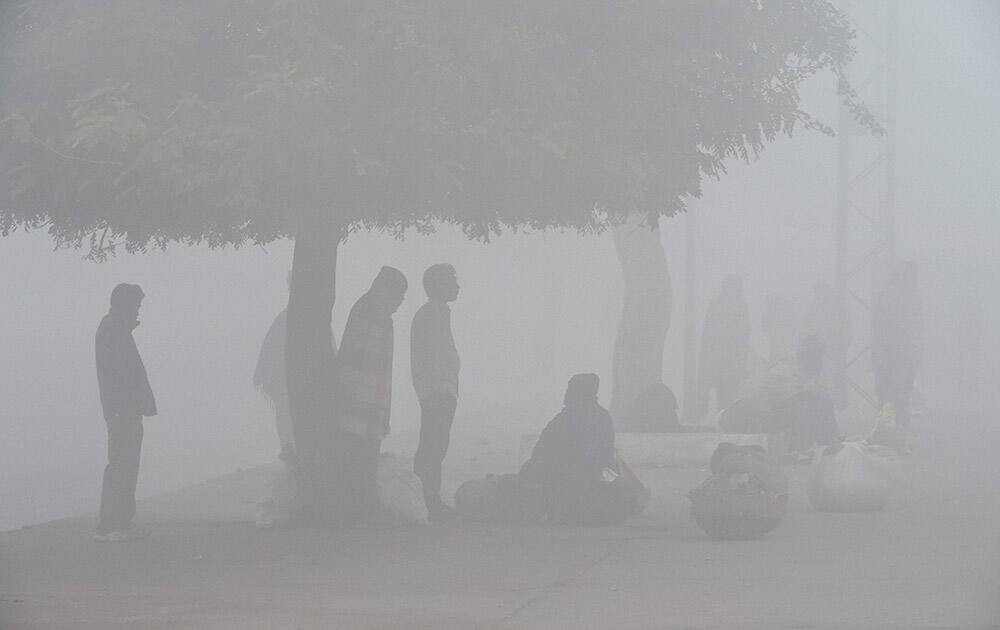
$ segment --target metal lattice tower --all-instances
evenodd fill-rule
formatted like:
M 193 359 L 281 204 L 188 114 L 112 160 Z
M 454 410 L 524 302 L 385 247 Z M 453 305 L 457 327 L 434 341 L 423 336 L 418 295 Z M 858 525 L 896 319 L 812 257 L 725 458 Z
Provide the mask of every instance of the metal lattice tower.
M 842 320 L 851 324 L 854 340 L 851 346 L 831 349 L 832 364 L 838 367 L 836 384 L 839 397 L 855 396 L 877 408 L 877 401 L 871 387 L 870 354 L 871 316 L 875 297 L 880 290 L 894 261 L 895 221 L 895 173 L 897 38 L 898 0 L 885 0 L 881 2 L 844 0 L 840 6 L 849 16 L 856 31 L 857 54 L 848 71 L 848 79 L 861 100 L 867 105 L 886 132 L 878 136 L 855 122 L 847 108 L 841 102 L 838 117 L 838 164 L 836 222 L 836 287 Z

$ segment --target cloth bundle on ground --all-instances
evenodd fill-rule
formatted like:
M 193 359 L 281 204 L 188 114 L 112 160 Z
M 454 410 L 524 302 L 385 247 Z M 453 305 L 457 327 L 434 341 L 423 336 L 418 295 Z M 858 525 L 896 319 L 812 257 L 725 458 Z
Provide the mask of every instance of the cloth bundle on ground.
M 808 494 L 811 505 L 819 511 L 880 511 L 888 502 L 891 492 L 891 466 L 896 453 L 892 449 L 859 441 L 851 441 L 826 447 L 814 464 L 808 485 Z
M 380 456 L 377 473 L 379 509 L 375 517 L 379 524 L 389 525 L 427 524 L 428 512 L 424 501 L 421 482 L 413 473 L 410 467 L 399 457 L 387 453 Z M 256 508 L 255 523 L 258 528 L 281 527 L 291 525 L 302 514 L 303 502 L 301 486 L 295 467 L 279 461 L 268 473 L 269 494 L 258 501 Z
M 553 496 L 549 487 L 517 474 L 488 475 L 484 478 L 466 481 L 456 491 L 454 502 L 458 514 L 470 520 L 497 523 L 546 523 L 564 525 L 604 525 L 620 523 L 630 516 L 641 515 L 650 500 L 650 491 L 619 456 L 616 461 L 611 481 L 603 480 L 582 492 L 575 492 L 568 496 Z
M 773 462 L 760 446 L 738 446 L 727 442 L 719 445 L 711 458 L 711 475 L 704 483 L 689 494 L 692 504 L 692 517 L 703 531 L 714 538 L 731 539 L 749 539 L 761 537 L 778 526 L 785 515 L 788 495 L 788 480 L 777 464 Z
M 291 525 L 300 514 L 303 506 L 303 498 L 301 494 L 301 484 L 297 477 L 295 468 L 283 461 L 279 461 L 267 471 L 266 476 L 269 487 L 268 494 L 259 500 L 256 505 L 255 518 L 256 527 L 261 528 L 283 527 Z
M 867 441 L 872 445 L 881 445 L 895 450 L 899 452 L 906 452 L 907 446 L 907 426 L 899 424 L 895 407 L 892 402 L 884 404 Z
M 838 431 L 833 399 L 823 388 L 820 382 L 823 348 L 819 341 L 808 337 L 803 342 L 798 354 L 797 365 L 787 361 L 775 361 L 764 376 L 752 389 L 750 395 L 735 402 L 719 414 L 718 423 L 722 430 L 729 433 L 784 433 L 791 451 L 806 452 L 816 444 L 830 444 L 837 439 Z
M 428 510 L 425 502 L 421 480 L 412 471 L 412 467 L 399 457 L 387 453 L 381 455 L 377 475 L 379 503 L 379 520 L 384 524 L 396 525 L 417 524 L 426 524 L 428 520 Z
M 767 419 L 767 408 L 763 401 L 756 397 L 745 397 L 737 400 L 732 404 L 719 412 L 717 423 L 721 431 L 732 434 L 747 434 L 766 433 L 765 423 Z
M 503 474 L 501 475 L 488 475 L 484 478 L 466 481 L 456 491 L 454 499 L 455 509 L 462 517 L 475 521 L 502 523 L 527 522 L 532 520 L 532 508 L 527 502 L 522 505 L 522 498 L 518 488 L 517 474 Z

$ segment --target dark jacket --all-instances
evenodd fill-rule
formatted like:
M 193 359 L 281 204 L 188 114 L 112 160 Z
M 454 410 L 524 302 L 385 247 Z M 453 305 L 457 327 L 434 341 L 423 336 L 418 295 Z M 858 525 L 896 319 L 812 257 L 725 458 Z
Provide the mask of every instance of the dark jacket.
M 256 388 L 275 402 L 287 400 L 288 395 L 285 371 L 285 346 L 287 311 L 283 309 L 273 322 L 268 331 L 262 345 L 253 377 L 253 383 Z
M 388 436 L 391 406 L 394 329 L 392 315 L 382 307 L 376 295 L 369 291 L 356 302 L 349 315 L 342 338 L 337 364 L 337 404 L 341 428 L 357 435 L 381 440 Z
M 543 430 L 530 458 L 521 469 L 520 476 L 527 482 L 564 490 L 587 488 L 593 483 L 601 480 L 602 471 L 604 467 L 615 468 L 615 436 L 613 422 L 607 411 L 595 401 L 568 404 Z
M 155 416 L 157 412 L 154 396 L 149 383 L 146 371 L 131 333 L 139 323 L 112 310 L 102 320 L 96 333 L 95 348 L 97 374 L 101 401 L 105 417 L 121 416 Z

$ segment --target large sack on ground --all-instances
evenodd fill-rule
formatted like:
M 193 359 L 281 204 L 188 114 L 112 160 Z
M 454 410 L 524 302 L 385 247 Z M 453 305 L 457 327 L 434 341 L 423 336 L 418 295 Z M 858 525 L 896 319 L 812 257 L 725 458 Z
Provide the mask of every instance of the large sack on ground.
M 816 460 L 808 485 L 808 494 L 810 502 L 815 509 L 823 511 L 873 511 L 882 509 L 889 500 L 891 488 L 890 462 L 894 452 L 890 449 L 858 441 L 853 441 L 826 447 Z
M 485 478 L 466 481 L 457 490 L 455 496 L 455 508 L 458 513 L 469 520 L 504 523 L 513 522 L 522 519 L 522 510 L 520 504 L 517 479 L 517 474 L 505 474 L 501 475 L 489 475 Z
M 423 495 L 422 484 L 420 480 L 403 460 L 391 454 L 384 454 L 380 457 L 377 475 L 377 480 L 380 509 L 379 519 L 384 523 L 397 525 L 424 524 L 428 523 L 428 512 Z
M 268 494 L 259 500 L 256 505 L 255 516 L 255 525 L 259 528 L 267 528 L 287 526 L 298 516 L 303 506 L 302 498 L 300 492 L 300 485 L 293 467 L 282 461 L 273 466 L 266 474 L 268 489 Z
M 720 411 L 717 418 L 717 423 L 722 432 L 734 434 L 745 434 L 764 433 L 764 419 L 766 415 L 760 400 L 747 397 L 739 399 L 726 408 Z
M 787 479 L 779 468 L 759 447 L 741 447 L 723 442 L 712 457 L 712 474 L 704 483 L 689 494 L 692 519 L 711 537 L 725 539 L 749 539 L 760 538 L 778 526 L 784 517 L 787 506 Z

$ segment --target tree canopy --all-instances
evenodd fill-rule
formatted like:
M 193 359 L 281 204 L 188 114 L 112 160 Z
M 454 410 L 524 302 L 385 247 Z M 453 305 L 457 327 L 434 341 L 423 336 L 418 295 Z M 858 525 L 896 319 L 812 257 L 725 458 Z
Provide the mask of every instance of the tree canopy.
M 122 245 L 133 251 L 175 242 L 206 242 L 211 245 L 265 243 L 325 224 L 342 229 L 429 229 L 433 220 L 457 223 L 476 238 L 510 227 L 594 229 L 629 213 L 674 214 L 687 196 L 699 195 L 701 178 L 720 174 L 728 158 L 753 158 L 769 140 L 802 126 L 829 131 L 800 108 L 799 85 L 821 71 L 840 73 L 853 54 L 850 22 L 826 0 L 719 0 L 690 2 L 566 0 L 518 0 L 507 2 L 316 0 L 223 0 L 205 3 L 111 0 L 89 3 L 56 0 L 5 6 L 0 44 L 0 231 L 44 226 L 61 245 L 86 246 L 98 258 Z M 864 124 L 876 125 L 843 81 L 841 93 Z

